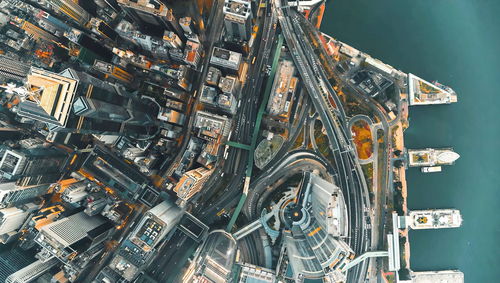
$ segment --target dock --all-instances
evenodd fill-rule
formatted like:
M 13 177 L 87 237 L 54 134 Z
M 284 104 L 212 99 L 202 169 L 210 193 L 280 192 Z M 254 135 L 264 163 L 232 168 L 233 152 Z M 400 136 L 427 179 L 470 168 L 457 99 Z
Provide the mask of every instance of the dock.
M 448 87 L 436 82 L 432 83 L 424 80 L 410 73 L 408 76 L 408 85 L 410 100 L 409 99 L 410 106 L 417 105 L 427 105 L 444 104 L 448 104 L 457 102 L 457 95 L 455 91 L 449 87 Z
M 461 271 L 455 270 L 444 270 L 442 271 L 432 271 L 412 272 L 412 283 L 432 283 L 436 282 L 445 283 L 464 283 L 464 275 Z

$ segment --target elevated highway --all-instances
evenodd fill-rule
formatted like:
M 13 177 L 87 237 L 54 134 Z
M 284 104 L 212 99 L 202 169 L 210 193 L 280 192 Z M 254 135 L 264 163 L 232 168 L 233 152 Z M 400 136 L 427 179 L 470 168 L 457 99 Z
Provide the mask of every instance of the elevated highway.
M 286 6 L 287 3 L 275 1 L 279 23 L 293 59 L 314 105 L 320 116 L 326 131 L 334 157 L 334 165 L 338 175 L 337 183 L 343 190 L 350 208 L 349 220 L 350 224 L 349 243 L 352 249 L 358 254 L 362 254 L 368 249 L 369 239 L 369 234 L 366 228 L 367 217 L 365 212 L 369 210 L 368 191 L 360 166 L 357 161 L 349 132 L 346 128 L 346 117 L 339 98 L 331 86 L 320 64 L 310 43 L 306 41 L 307 37 L 303 29 L 300 17 L 295 11 Z M 366 265 L 362 264 L 355 267 L 349 273 L 348 282 L 358 282 L 364 280 L 366 272 Z

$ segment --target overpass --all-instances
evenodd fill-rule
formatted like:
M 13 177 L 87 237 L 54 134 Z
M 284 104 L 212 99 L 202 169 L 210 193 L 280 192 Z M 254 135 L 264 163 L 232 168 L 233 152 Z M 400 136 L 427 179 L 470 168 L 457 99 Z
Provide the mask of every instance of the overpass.
M 325 127 L 338 174 L 338 183 L 344 191 L 350 206 L 350 224 L 352 228 L 350 232 L 349 242 L 355 253 L 360 254 L 366 251 L 369 237 L 367 232 L 364 211 L 369 205 L 366 184 L 362 174 L 361 168 L 356 159 L 348 132 L 345 127 L 345 114 L 339 99 L 336 93 L 331 86 L 321 65 L 316 57 L 315 52 L 302 27 L 301 16 L 287 6 L 288 2 L 275 0 L 279 21 L 290 52 L 308 93 Z M 352 273 L 350 281 L 357 282 L 361 280 L 366 271 L 366 266 L 362 265 Z
M 281 48 L 283 44 L 283 37 L 281 34 L 278 38 L 278 43 L 277 43 L 271 70 L 266 86 L 263 100 L 261 103 L 257 116 L 251 142 L 250 148 L 250 152 L 247 165 L 245 180 L 244 184 L 243 193 L 237 206 L 226 228 L 226 232 L 230 232 L 239 215 L 248 195 L 249 186 L 252 173 L 253 169 L 254 157 L 253 153 L 255 149 L 261 122 L 270 94 L 278 61 L 281 55 Z

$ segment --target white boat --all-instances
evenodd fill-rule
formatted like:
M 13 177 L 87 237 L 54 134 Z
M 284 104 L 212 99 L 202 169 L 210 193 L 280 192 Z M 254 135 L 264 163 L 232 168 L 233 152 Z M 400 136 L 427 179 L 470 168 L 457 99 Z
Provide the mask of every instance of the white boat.
M 425 173 L 429 173 L 440 172 L 442 171 L 442 167 L 440 166 L 435 166 L 431 167 L 423 167 L 421 168 L 421 172 Z

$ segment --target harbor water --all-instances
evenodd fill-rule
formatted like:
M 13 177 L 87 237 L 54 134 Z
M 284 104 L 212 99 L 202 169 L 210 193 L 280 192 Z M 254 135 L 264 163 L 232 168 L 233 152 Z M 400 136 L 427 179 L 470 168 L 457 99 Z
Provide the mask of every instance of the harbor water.
M 461 228 L 449 229 L 412 231 L 410 235 L 411 247 L 411 268 L 416 271 L 452 269 L 458 269 L 465 273 L 465 282 L 500 282 L 500 250 L 499 246 L 500 224 L 497 208 L 500 201 L 500 69 L 500 1 L 488 0 L 328 0 L 323 20 L 322 31 L 403 71 L 410 72 L 429 81 L 436 80 L 453 88 L 458 94 L 458 104 L 410 107 L 410 127 L 405 133 L 406 147 L 411 148 L 440 147 L 453 147 L 461 156 L 453 166 L 446 166 L 441 173 L 423 174 L 416 167 L 408 170 L 409 209 L 444 208 L 455 208 L 460 210 L 464 220 Z

